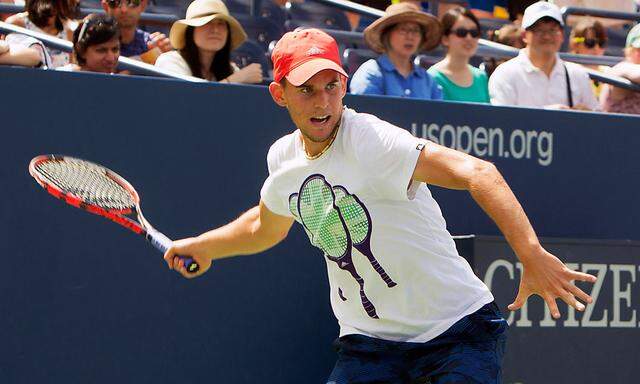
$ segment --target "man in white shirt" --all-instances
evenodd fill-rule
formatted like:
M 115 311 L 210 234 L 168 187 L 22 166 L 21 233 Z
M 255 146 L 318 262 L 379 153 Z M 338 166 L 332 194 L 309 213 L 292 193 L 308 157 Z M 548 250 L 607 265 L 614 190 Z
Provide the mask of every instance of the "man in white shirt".
M 431 383 L 499 383 L 507 325 L 486 286 L 475 276 L 468 263 L 459 256 L 438 205 L 432 197 L 427 184 L 456 189 L 466 189 L 497 224 L 525 267 L 518 295 L 508 309 L 519 309 L 533 293 L 544 297 L 554 318 L 560 317 L 555 298 L 561 298 L 581 312 L 585 307 L 578 299 L 588 303 L 592 299 L 573 284 L 573 280 L 594 282 L 596 277 L 571 270 L 541 246 L 523 210 L 497 169 L 490 163 L 419 138 L 374 116 L 343 107 L 347 78 L 335 40 L 320 30 L 309 29 L 286 33 L 273 49 L 274 80 L 268 88 L 274 101 L 286 109 L 298 129 L 274 142 L 267 156 L 269 175 L 262 188 L 259 204 L 229 224 L 196 237 L 175 241 L 165 255 L 168 266 L 188 278 L 199 276 L 210 268 L 212 260 L 263 251 L 282 241 L 295 221 L 301 224 L 313 245 L 322 250 L 327 264 L 332 308 L 340 326 L 340 337 L 337 341 L 338 360 L 328 382 L 332 384 L 361 383 L 406 383 L 428 378 Z M 190 274 L 176 255 L 190 256 L 201 266 L 198 272 Z
M 525 11 L 522 24 L 526 48 L 522 49 L 518 56 L 498 66 L 489 80 L 489 92 L 492 105 L 514 105 L 530 107 L 588 110 L 599 110 L 599 105 L 592 89 L 588 74 L 582 66 L 562 61 L 557 54 L 563 42 L 563 20 L 559 9 L 554 5 L 543 1 L 532 4 Z

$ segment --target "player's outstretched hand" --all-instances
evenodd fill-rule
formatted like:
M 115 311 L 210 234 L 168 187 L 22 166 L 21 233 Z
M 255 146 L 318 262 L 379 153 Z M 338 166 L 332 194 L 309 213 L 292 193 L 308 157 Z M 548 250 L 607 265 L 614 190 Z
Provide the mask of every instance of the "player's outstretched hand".
M 540 247 L 541 252 L 528 259 L 526 264 L 523 260 L 523 274 L 520 281 L 519 290 L 515 301 L 507 307 L 510 311 L 514 311 L 522 307 L 526 302 L 529 296 L 536 294 L 544 299 L 551 312 L 553 318 L 558 319 L 560 315 L 556 301 L 558 297 L 579 311 L 584 311 L 585 305 L 579 301 L 592 304 L 592 298 L 579 288 L 574 285 L 575 280 L 592 283 L 596 282 L 596 277 L 589 274 L 573 271 L 567 267 L 555 256 Z
M 190 279 L 197 277 L 205 273 L 211 266 L 211 257 L 207 255 L 206 248 L 201 243 L 198 238 L 188 238 L 174 241 L 172 246 L 165 252 L 164 258 L 168 265 L 169 269 L 175 270 L 183 276 Z M 188 273 L 183 262 L 177 255 L 192 257 L 199 265 L 199 270 L 195 273 Z

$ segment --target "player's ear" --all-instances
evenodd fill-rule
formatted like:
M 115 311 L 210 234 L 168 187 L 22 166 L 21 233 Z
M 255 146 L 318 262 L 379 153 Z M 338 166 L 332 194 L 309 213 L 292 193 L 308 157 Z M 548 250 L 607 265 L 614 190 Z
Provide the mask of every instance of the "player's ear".
M 286 102 L 284 98 L 284 89 L 283 85 L 277 82 L 271 82 L 269 86 L 269 91 L 273 99 L 276 104 L 282 107 L 286 107 Z
M 342 97 L 344 97 L 346 95 L 347 91 L 347 86 L 348 78 L 345 76 L 340 75 L 340 80 L 342 91 Z

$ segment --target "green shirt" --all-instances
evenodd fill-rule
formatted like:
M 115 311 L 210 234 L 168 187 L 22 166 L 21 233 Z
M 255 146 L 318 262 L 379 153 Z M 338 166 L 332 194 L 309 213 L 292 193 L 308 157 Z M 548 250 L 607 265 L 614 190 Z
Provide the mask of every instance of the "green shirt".
M 473 81 L 469 87 L 462 87 L 454 83 L 445 75 L 433 67 L 428 69 L 428 72 L 443 89 L 444 100 L 463 101 L 471 102 L 488 103 L 490 102 L 488 91 L 488 79 L 486 74 L 484 71 L 470 65 L 468 66 L 472 73 Z

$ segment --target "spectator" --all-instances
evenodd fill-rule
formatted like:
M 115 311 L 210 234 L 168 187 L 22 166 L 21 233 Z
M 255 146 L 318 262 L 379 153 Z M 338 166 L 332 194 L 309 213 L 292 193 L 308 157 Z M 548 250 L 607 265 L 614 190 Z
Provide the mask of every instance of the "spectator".
M 500 29 L 490 32 L 488 37 L 493 41 L 519 49 L 524 48 L 525 44 L 523 38 L 524 30 L 523 32 L 522 28 L 515 24 L 504 24 Z
M 492 103 L 498 105 L 516 105 L 532 107 L 561 108 L 569 108 L 585 110 L 597 110 L 599 106 L 591 88 L 588 74 L 582 66 L 572 63 L 566 63 L 559 58 L 558 52 L 563 42 L 563 22 L 560 10 L 553 4 L 541 1 L 529 6 L 525 11 L 522 26 L 525 31 L 524 38 L 527 47 L 522 49 L 518 56 L 498 66 L 489 81 L 489 90 Z
M 358 94 L 383 95 L 427 99 L 442 99 L 442 89 L 426 70 L 414 63 L 414 55 L 419 51 L 430 50 L 438 45 L 441 37 L 441 27 L 437 19 L 428 13 L 423 12 L 412 3 L 403 2 L 390 5 L 386 10 L 384 16 L 378 19 L 365 29 L 364 34 L 366 43 L 377 53 L 383 53 L 380 57 L 365 62 L 354 74 L 350 85 L 351 93 Z
M 42 62 L 40 53 L 37 49 L 23 46 L 19 44 L 12 44 L 4 40 L 0 40 L 0 65 L 12 65 L 32 67 L 39 66 Z
M 443 60 L 433 65 L 428 71 L 435 79 L 442 88 L 445 100 L 463 101 L 489 103 L 488 80 L 485 72 L 470 65 L 469 61 L 476 53 L 481 30 L 479 21 L 471 11 L 463 8 L 455 8 L 446 12 L 441 19 L 443 33 L 442 44 L 447 50 L 447 54 Z
M 517 26 L 520 27 L 522 23 L 522 19 L 525 9 L 532 4 L 539 0 L 507 0 L 507 10 L 509 15 L 509 19 Z
M 609 73 L 615 75 L 626 78 L 636 84 L 640 84 L 640 24 L 633 27 L 630 31 L 627 36 L 624 53 L 625 53 L 625 60 L 612 67 Z M 635 114 L 640 114 L 640 93 L 605 84 L 602 91 L 600 98 L 603 110 L 609 112 Z
M 635 13 L 637 10 L 637 5 L 634 0 L 552 0 L 550 1 L 560 8 L 573 6 L 574 7 L 588 8 L 620 12 Z M 627 23 L 629 21 L 606 18 L 601 18 L 600 20 L 605 27 L 619 27 Z M 568 24 L 571 25 L 577 20 L 583 19 L 583 16 L 571 16 L 568 20 Z
M 43 69 L 52 68 L 52 60 L 46 47 L 41 41 L 29 36 L 23 34 L 15 33 L 11 33 L 6 36 L 4 41 L 9 45 L 18 47 L 29 48 L 34 50 L 38 52 L 40 58 L 38 63 L 35 66 L 43 68 Z
M 262 69 L 260 64 L 254 63 L 240 69 L 230 61 L 230 52 L 238 47 L 246 40 L 247 36 L 239 22 L 231 16 L 223 2 L 219 0 L 196 0 L 190 4 L 187 10 L 185 19 L 175 22 L 171 29 L 170 36 L 171 42 L 178 51 L 163 53 L 158 59 L 155 66 L 179 74 L 193 76 L 212 81 L 217 81 L 231 83 L 262 83 Z
M 74 56 L 77 64 L 71 64 L 58 69 L 68 71 L 81 71 L 107 73 L 115 73 L 117 67 L 120 54 L 120 34 L 117 21 L 112 16 L 92 14 L 85 17 L 73 34 Z
M 576 54 L 600 56 L 604 55 L 606 45 L 608 39 L 606 29 L 601 22 L 592 18 L 587 18 L 579 21 L 571 31 L 569 45 L 570 52 Z M 596 80 L 591 80 L 592 88 L 597 98 L 601 92 L 602 84 Z M 605 65 L 584 65 L 585 67 L 602 72 L 607 72 L 609 67 Z
M 519 49 L 526 47 L 522 37 L 524 33 L 520 26 L 515 24 L 505 24 L 500 29 L 488 32 L 488 36 L 489 40 L 505 45 L 507 45 Z M 484 58 L 484 69 L 488 76 L 491 76 L 497 66 L 508 60 L 494 57 Z
M 71 41 L 75 23 L 74 19 L 76 14 L 78 4 L 78 0 L 61 0 L 57 1 L 43 0 L 27 0 L 25 4 L 26 8 L 26 12 L 19 13 L 7 18 L 5 22 L 30 30 L 50 35 L 65 40 Z M 52 60 L 52 67 L 57 68 L 69 64 L 70 60 L 70 55 L 66 52 L 56 49 L 48 48 L 48 52 Z
M 156 60 L 161 53 L 171 51 L 172 49 L 169 39 L 162 33 L 159 32 L 149 33 L 138 28 L 140 17 L 147 4 L 147 0 L 101 0 L 103 8 L 107 14 L 112 16 L 117 20 L 120 31 L 121 55 L 130 58 L 143 61 L 150 64 L 154 64 Z

